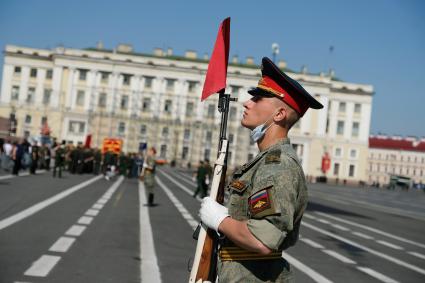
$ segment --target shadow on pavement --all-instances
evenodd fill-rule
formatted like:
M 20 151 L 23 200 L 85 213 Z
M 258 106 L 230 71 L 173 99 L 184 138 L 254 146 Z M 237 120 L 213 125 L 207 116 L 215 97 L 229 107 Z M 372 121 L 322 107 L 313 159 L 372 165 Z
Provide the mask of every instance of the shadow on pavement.
M 355 213 L 343 210 L 328 206 L 323 205 L 315 202 L 309 201 L 307 207 L 307 211 L 313 212 L 315 211 L 327 213 L 332 214 L 342 215 L 349 216 L 366 219 L 373 219 L 373 218 L 362 215 Z

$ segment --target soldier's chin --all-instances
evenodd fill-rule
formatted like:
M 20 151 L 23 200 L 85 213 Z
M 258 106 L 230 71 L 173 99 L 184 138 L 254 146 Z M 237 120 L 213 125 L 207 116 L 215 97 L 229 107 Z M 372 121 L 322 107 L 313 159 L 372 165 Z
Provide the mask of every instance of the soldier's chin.
M 251 130 L 253 129 L 252 125 L 250 125 L 244 120 L 246 119 L 242 119 L 241 122 L 241 124 L 242 126 Z

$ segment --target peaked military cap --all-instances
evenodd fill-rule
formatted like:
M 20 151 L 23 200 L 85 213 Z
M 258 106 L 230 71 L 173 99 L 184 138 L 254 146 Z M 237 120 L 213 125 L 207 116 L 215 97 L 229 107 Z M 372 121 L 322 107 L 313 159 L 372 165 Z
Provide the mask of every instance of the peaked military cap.
M 254 96 L 277 97 L 281 99 L 292 108 L 302 117 L 308 108 L 319 109 L 323 108 L 323 105 L 312 96 L 295 80 L 291 78 L 282 71 L 268 58 L 264 57 L 262 60 L 261 72 L 262 70 L 262 77 L 256 87 L 249 90 L 248 93 Z

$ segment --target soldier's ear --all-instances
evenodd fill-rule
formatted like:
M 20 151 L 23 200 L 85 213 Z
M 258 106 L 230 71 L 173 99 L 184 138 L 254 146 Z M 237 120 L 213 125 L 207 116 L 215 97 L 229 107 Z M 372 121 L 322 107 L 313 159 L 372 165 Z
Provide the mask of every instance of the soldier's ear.
M 274 121 L 278 123 L 282 122 L 287 116 L 287 112 L 285 108 L 283 107 L 279 107 L 276 111 L 276 113 L 274 117 Z

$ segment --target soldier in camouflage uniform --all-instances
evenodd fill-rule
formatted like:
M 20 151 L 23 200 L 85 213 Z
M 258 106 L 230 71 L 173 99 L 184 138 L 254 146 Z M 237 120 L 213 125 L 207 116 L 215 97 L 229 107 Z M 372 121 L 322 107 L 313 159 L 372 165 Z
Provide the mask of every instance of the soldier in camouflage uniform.
M 148 206 L 152 206 L 154 203 L 154 199 L 155 177 L 155 170 L 156 162 L 155 158 L 156 150 L 153 146 L 148 151 L 143 167 L 140 178 L 140 180 L 144 182 L 144 185 L 148 194 Z
M 203 199 L 200 216 L 204 224 L 226 236 L 221 244 L 219 253 L 218 274 L 218 282 L 294 282 L 292 271 L 283 251 L 297 242 L 302 215 L 307 205 L 307 188 L 303 170 L 287 136 L 290 129 L 309 108 L 319 109 L 324 107 L 297 83 L 285 74 L 267 58 L 262 59 L 262 76 L 257 87 L 249 91 L 253 98 L 243 104 L 245 109 L 241 124 L 251 130 L 251 137 L 258 145 L 260 152 L 254 159 L 235 171 L 228 186 L 230 196 L 226 207 L 219 204 L 209 197 Z

